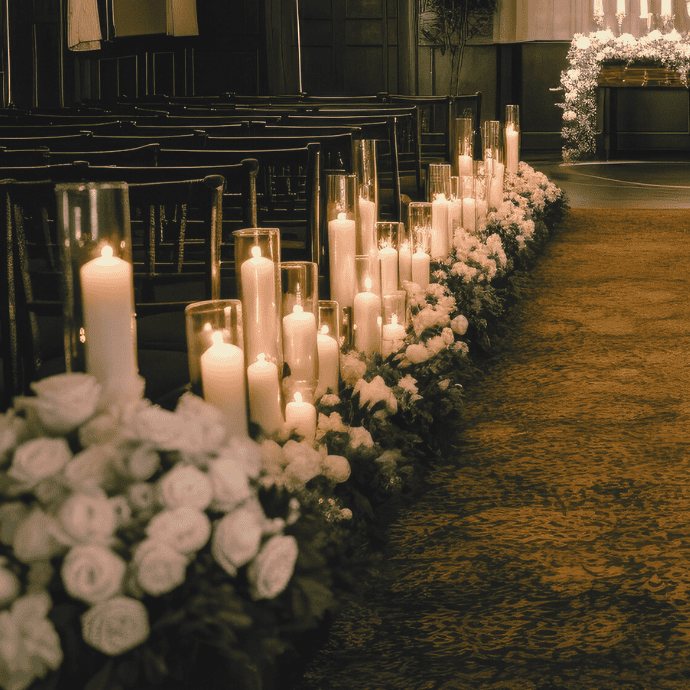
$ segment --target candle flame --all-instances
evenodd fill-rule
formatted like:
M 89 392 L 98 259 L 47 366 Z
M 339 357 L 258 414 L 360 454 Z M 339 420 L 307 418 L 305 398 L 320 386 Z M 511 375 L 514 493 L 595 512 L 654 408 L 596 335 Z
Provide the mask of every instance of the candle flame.
M 110 245 L 106 245 L 102 247 L 101 252 L 101 256 L 104 258 L 112 258 L 113 256 L 113 249 Z
M 366 277 L 368 278 L 365 278 L 364 285 L 366 289 L 367 290 L 371 290 L 372 285 L 372 281 L 370 277 Z
M 302 313 L 305 311 L 304 310 L 303 306 L 297 304 L 293 306 L 293 313 Z
M 263 353 L 261 353 L 257 355 L 257 361 L 262 363 L 266 361 L 266 355 Z
M 252 257 L 255 258 L 261 257 L 261 249 L 258 245 L 254 245 L 251 250 Z
M 346 213 L 342 212 L 341 212 L 337 214 L 337 219 L 340 220 L 346 220 Z
M 216 331 L 212 333 L 211 337 L 213 345 L 219 345 L 223 343 L 223 336 L 221 332 L 217 331 Z
M 302 396 L 300 392 L 296 392 L 294 395 L 294 401 L 297 403 L 302 403 Z
M 327 324 L 323 324 L 321 328 L 321 332 L 323 335 L 327 335 L 329 332 L 329 327 Z
M 398 322 L 397 314 L 392 314 L 391 319 L 391 324 L 395 326 L 396 324 L 397 326 Z

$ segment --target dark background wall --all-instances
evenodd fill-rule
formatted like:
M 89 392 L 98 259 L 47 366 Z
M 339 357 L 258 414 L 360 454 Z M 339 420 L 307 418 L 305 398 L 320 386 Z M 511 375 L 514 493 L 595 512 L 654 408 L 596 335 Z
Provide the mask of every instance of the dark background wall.
M 383 91 L 407 94 L 447 94 L 449 59 L 438 48 L 419 41 L 414 0 L 299 0 L 301 56 L 300 73 L 295 0 L 197 0 L 199 37 L 169 37 L 162 34 L 113 38 L 112 27 L 102 24 L 111 39 L 98 51 L 78 53 L 65 49 L 65 0 L 0 0 L 3 17 L 3 103 L 26 107 L 57 107 L 89 99 L 110 99 L 124 95 L 139 97 L 154 94 L 295 93 L 301 90 L 313 94 L 371 94 Z M 495 45 L 485 38 L 467 46 L 461 79 L 462 92 L 483 91 L 483 117 L 502 120 L 506 103 L 520 104 L 524 149 L 560 149 L 561 109 L 556 106 L 562 95 L 549 89 L 559 86 L 560 72 L 566 68 L 567 41 Z M 671 94 L 631 92 L 623 95 L 619 111 L 620 148 L 682 145 L 689 140 L 687 90 Z M 111 0 L 100 0 L 103 18 Z

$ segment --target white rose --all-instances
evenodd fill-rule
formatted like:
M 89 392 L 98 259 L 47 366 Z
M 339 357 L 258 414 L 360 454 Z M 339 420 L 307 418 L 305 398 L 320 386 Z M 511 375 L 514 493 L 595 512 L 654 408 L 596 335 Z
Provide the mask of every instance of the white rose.
M 178 465 L 161 477 L 158 484 L 158 498 L 163 505 L 171 509 L 182 507 L 194 508 L 200 510 L 206 509 L 211 503 L 213 496 L 213 486 L 207 474 L 192 465 Z
M 132 479 L 140 481 L 144 481 L 150 478 L 158 469 L 160 465 L 160 457 L 156 447 L 153 443 L 147 442 L 134 444 L 127 444 L 124 451 L 118 459 L 116 464 L 119 472 L 126 477 Z
M 17 598 L 20 592 L 21 586 L 19 580 L 15 574 L 6 568 L 0 568 L 0 606 L 5 607 Z
M 452 319 L 451 324 L 451 329 L 456 333 L 461 336 L 465 334 L 467 330 L 469 324 L 467 318 L 463 315 L 459 315 Z
M 64 469 L 64 474 L 70 485 L 77 490 L 83 487 L 94 487 L 104 486 L 113 475 L 112 468 L 120 453 L 114 446 L 107 444 L 105 445 L 93 445 L 75 455 L 66 465 Z
M 236 574 L 238 568 L 250 561 L 258 551 L 262 534 L 265 516 L 252 507 L 242 507 L 225 516 L 215 524 L 211 544 L 212 553 L 216 561 L 226 572 L 232 576 Z
M 21 482 L 28 487 L 35 486 L 40 480 L 53 475 L 60 471 L 72 457 L 72 453 L 64 438 L 38 438 L 21 444 L 15 451 L 11 466 L 7 473 L 10 477 Z
M 143 643 L 148 637 L 150 633 L 147 609 L 140 601 L 125 596 L 117 596 L 93 605 L 81 618 L 82 628 L 82 635 L 85 642 L 96 649 L 110 656 L 118 656 Z
M 414 364 L 421 363 L 429 359 L 429 354 L 425 346 L 421 344 L 410 344 L 405 351 L 405 357 Z
M 250 588 L 250 594 L 254 600 L 274 598 L 284 590 L 291 579 L 298 554 L 298 545 L 296 539 L 292 536 L 276 535 L 266 542 L 258 555 L 248 567 L 247 572 Z
M 426 346 L 430 354 L 434 355 L 446 348 L 447 344 L 444 339 L 440 336 L 436 336 L 426 341 Z
M 58 538 L 60 530 L 56 520 L 43 512 L 40 508 L 36 507 L 31 512 L 18 526 L 13 535 L 13 552 L 16 558 L 22 562 L 27 563 L 32 561 L 50 559 L 64 550 L 64 545 Z
M 63 504 L 58 513 L 58 520 L 69 538 L 79 543 L 104 543 L 114 532 L 117 525 L 117 517 L 113 506 L 103 491 L 92 494 L 80 493 L 73 493 Z
M 249 485 L 248 477 L 243 465 L 232 456 L 222 456 L 209 462 L 209 474 L 213 487 L 214 498 L 213 507 L 225 512 L 229 511 L 252 495 L 252 491 Z
M 112 441 L 117 437 L 121 430 L 121 422 L 120 417 L 113 408 L 95 416 L 79 427 L 78 432 L 78 436 L 81 446 L 85 448 L 95 444 L 101 444 Z
M 116 517 L 116 523 L 117 527 L 127 524 L 131 518 L 131 509 L 126 497 L 122 495 L 118 495 L 108 499 L 112 506 Z
M 189 559 L 169 545 L 156 539 L 148 539 L 141 543 L 135 551 L 133 560 L 135 565 L 137 581 L 143 591 L 153 596 L 159 596 L 173 590 L 184 582 Z
M 15 414 L 14 410 L 10 409 L 5 413 L 0 415 L 0 462 L 4 462 L 6 456 L 18 446 L 24 439 L 27 429 L 27 421 Z
M 261 458 L 261 468 L 264 473 L 271 476 L 281 474 L 285 464 L 282 447 L 273 440 L 266 439 L 260 444 Z
M 34 410 L 41 424 L 49 433 L 68 434 L 95 414 L 101 390 L 94 376 L 82 373 L 65 373 L 46 378 L 30 385 L 37 397 L 22 396 L 15 399 L 15 407 Z
M 349 477 L 351 473 L 351 468 L 349 462 L 345 457 L 336 455 L 327 455 L 322 461 L 321 465 L 323 474 L 327 477 L 330 478 L 339 483 L 346 481 Z
M 95 544 L 74 546 L 66 555 L 61 568 L 61 577 L 67 593 L 74 598 L 91 604 L 108 599 L 120 591 L 126 568 L 125 561 L 109 549 Z
M 256 478 L 259 476 L 261 465 L 261 449 L 258 443 L 248 437 L 238 436 L 232 436 L 228 442 L 227 447 L 227 454 L 233 456 L 242 466 L 249 477 Z M 222 450 L 221 455 L 226 454 Z
M 191 393 L 187 392 L 180 397 L 174 413 L 182 418 L 187 426 L 196 430 L 196 438 L 199 452 L 213 452 L 220 446 L 227 436 L 226 421 L 223 413 L 214 406 L 206 402 L 201 398 Z
M 135 510 L 140 511 L 149 509 L 156 503 L 156 492 L 154 486 L 146 482 L 138 482 L 129 486 L 127 490 L 127 499 L 130 506 Z
M 207 542 L 211 533 L 211 523 L 205 512 L 192 508 L 183 507 L 164 511 L 153 517 L 146 529 L 147 535 L 167 544 L 180 553 L 187 554 L 194 552 L 202 548 Z

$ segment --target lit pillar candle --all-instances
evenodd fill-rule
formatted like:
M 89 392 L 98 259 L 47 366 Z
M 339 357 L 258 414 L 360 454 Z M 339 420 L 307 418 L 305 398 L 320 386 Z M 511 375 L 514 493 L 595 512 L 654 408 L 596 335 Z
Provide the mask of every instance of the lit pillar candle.
M 337 219 L 329 221 L 328 226 L 329 256 L 331 299 L 338 302 L 341 310 L 353 306 L 356 280 L 355 260 L 356 244 L 356 225 L 354 220 L 347 220 L 345 213 L 339 213 Z
M 468 155 L 459 155 L 458 160 L 458 176 L 473 176 L 473 160 L 472 156 Z
M 278 360 L 278 352 L 276 290 L 276 281 L 275 264 L 271 259 L 261 256 L 261 248 L 255 245 L 252 249 L 252 258 L 242 263 L 240 271 L 242 287 L 242 304 L 246 327 L 245 339 L 246 345 L 246 357 L 248 362 L 255 361 L 259 353 L 263 353 L 271 359 Z
M 640 0 L 640 18 L 645 19 L 647 19 L 649 13 L 648 10 L 648 0 Z
M 321 331 L 317 336 L 317 345 L 319 361 L 319 379 L 316 394 L 317 398 L 323 395 L 330 389 L 337 394 L 339 387 L 339 346 L 335 338 L 328 334 L 329 330 L 327 325 L 323 325 Z
M 477 222 L 480 226 L 485 219 L 488 211 L 488 204 L 485 198 L 480 199 L 476 200 L 476 205 L 477 209 L 476 218 Z
M 398 351 L 402 346 L 407 331 L 403 325 L 398 323 L 397 315 L 393 314 L 391 318 L 391 323 L 383 325 L 382 332 L 382 355 L 386 357 L 391 354 Z
M 277 366 L 272 362 L 266 360 L 265 354 L 260 353 L 255 362 L 247 367 L 247 380 L 250 416 L 251 421 L 261 426 L 267 435 L 271 435 L 280 429 L 283 423 L 280 395 L 280 387 Z
M 380 261 L 381 293 L 383 295 L 390 294 L 398 290 L 398 251 L 392 247 L 386 247 L 379 250 L 378 256 Z
M 100 257 L 94 259 L 83 265 L 80 270 L 85 340 L 86 371 L 93 375 L 101 386 L 105 395 L 110 401 L 124 403 L 136 396 L 139 389 L 136 356 L 132 268 L 130 263 L 114 256 L 112 247 L 104 246 Z
M 411 246 L 409 242 L 405 242 L 400 248 L 399 257 L 399 279 L 401 283 L 404 281 L 412 281 L 412 276 L 411 269 L 412 257 Z
M 625 14 L 626 9 L 625 4 L 625 0 L 617 0 L 617 14 Z M 662 0 L 662 4 L 663 4 L 663 0 Z
M 457 226 L 462 226 L 462 199 L 454 199 L 449 203 L 448 220 L 448 227 L 449 247 L 453 247 L 454 233 Z
M 247 423 L 245 369 L 244 353 L 241 348 L 229 343 L 224 343 L 222 333 L 217 331 L 212 334 L 213 345 L 200 356 L 200 362 L 203 396 L 205 401 L 217 407 L 224 415 L 227 421 L 229 436 L 248 435 Z
M 379 297 L 371 292 L 371 279 L 366 277 L 365 284 L 366 291 L 355 294 L 354 301 L 354 308 L 355 348 L 367 356 L 380 351 L 380 342 L 379 321 L 381 313 L 381 301 Z
M 431 257 L 436 260 L 442 260 L 446 258 L 449 252 L 448 243 L 448 202 L 444 194 L 440 194 L 432 201 L 432 220 L 431 243 Z
M 413 254 L 411 264 L 412 282 L 417 283 L 421 288 L 425 288 L 429 285 L 430 267 L 430 255 L 420 249 Z
M 517 173 L 519 160 L 519 132 L 509 123 L 506 127 L 506 169 L 508 173 Z
M 671 0 L 662 0 L 661 3 L 661 14 L 664 15 L 668 15 L 672 14 L 672 10 L 671 7 L 672 5 Z
M 504 165 L 497 162 L 494 167 L 494 174 L 491 181 L 489 193 L 489 201 L 491 206 L 498 208 L 501 204 L 503 200 L 503 189 Z
M 305 311 L 301 305 L 295 305 L 292 312 L 283 317 L 283 346 L 284 360 L 290 369 L 290 375 L 294 380 L 305 381 L 316 380 L 318 375 L 317 352 L 317 339 L 316 320 L 314 314 Z
M 316 410 L 315 406 L 308 402 L 302 401 L 302 395 L 297 391 L 294 395 L 294 401 L 286 404 L 285 419 L 287 425 L 306 441 L 313 445 L 315 438 L 317 419 Z
M 476 203 L 474 198 L 470 197 L 463 198 L 463 214 L 462 227 L 468 232 L 474 232 L 476 228 Z

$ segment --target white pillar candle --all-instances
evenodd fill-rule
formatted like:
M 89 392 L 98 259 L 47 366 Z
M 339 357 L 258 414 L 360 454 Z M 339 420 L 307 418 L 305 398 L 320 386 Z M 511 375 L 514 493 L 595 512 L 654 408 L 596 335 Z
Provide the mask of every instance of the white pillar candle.
M 648 10 L 648 0 L 640 0 L 640 18 L 645 19 L 647 19 L 649 13 Z
M 320 397 L 330 389 L 337 394 L 339 387 L 339 346 L 335 338 L 328 334 L 329 330 L 327 325 L 323 325 L 321 331 L 317 336 L 317 345 L 319 361 L 319 379 L 316 394 L 316 398 Z
M 506 169 L 508 173 L 517 173 L 519 160 L 519 132 L 509 123 L 506 127 Z
M 399 254 L 399 280 L 401 284 L 404 281 L 411 281 L 412 279 L 411 267 L 412 257 L 411 246 L 409 242 L 405 242 L 400 249 Z
M 362 255 L 370 254 L 375 245 L 375 226 L 377 214 L 376 203 L 359 196 L 360 228 L 360 240 L 361 248 L 357 249 L 357 252 Z
M 617 0 L 617 14 L 625 14 L 626 9 L 625 4 L 625 0 Z M 663 4 L 663 0 L 662 0 L 662 4 Z
M 603 13 L 603 0 L 594 0 L 594 14 L 597 15 L 602 15 Z
M 275 263 L 270 259 L 262 256 L 260 246 L 253 246 L 251 258 L 242 263 L 240 270 L 242 293 L 242 303 L 246 330 L 245 337 L 247 362 L 255 361 L 259 353 L 263 353 L 271 359 L 278 361 L 278 348 Z
M 481 226 L 486 217 L 488 210 L 488 204 L 486 199 L 483 198 L 476 201 L 477 211 L 476 217 L 478 226 Z
M 264 353 L 259 353 L 257 361 L 247 367 L 247 380 L 250 416 L 251 421 L 261 426 L 267 435 L 271 435 L 280 429 L 283 423 L 280 396 L 280 386 L 277 367 L 273 362 L 267 361 Z
M 305 381 L 317 380 L 318 372 L 317 347 L 316 343 L 317 337 L 316 320 L 314 314 L 305 311 L 301 305 L 295 305 L 292 312 L 283 317 L 283 346 L 284 362 L 290 367 L 290 375 L 294 380 Z
M 449 248 L 452 248 L 454 240 L 454 233 L 457 226 L 462 226 L 462 199 L 453 199 L 449 204 L 448 218 L 449 236 Z
M 371 292 L 371 278 L 366 278 L 365 283 L 365 292 L 357 293 L 354 298 L 353 318 L 355 333 L 355 348 L 367 356 L 380 351 L 380 340 L 379 321 L 381 313 L 381 301 L 379 297 Z
M 432 202 L 432 219 L 431 242 L 431 257 L 437 261 L 445 259 L 449 253 L 448 240 L 448 202 L 444 194 L 439 194 Z
M 476 228 L 476 204 L 475 199 L 471 197 L 463 198 L 463 214 L 462 227 L 468 232 L 474 232 Z
M 105 397 L 113 403 L 124 403 L 137 396 L 140 389 L 137 372 L 132 267 L 130 263 L 114 256 L 112 247 L 104 246 L 100 257 L 94 259 L 83 265 L 80 270 L 85 341 L 86 371 L 93 375 L 102 387 Z
M 672 8 L 671 10 L 672 5 L 671 0 L 662 0 L 661 3 L 661 14 L 664 15 L 668 15 L 672 14 Z
M 385 295 L 398 291 L 398 251 L 392 247 L 386 247 L 379 250 L 378 255 L 380 263 L 381 289 L 381 294 Z
M 205 401 L 217 407 L 225 415 L 229 436 L 248 435 L 247 423 L 245 371 L 244 351 L 235 345 L 223 342 L 222 332 L 217 331 L 212 334 L 213 345 L 200 356 L 200 362 L 203 396 Z
M 331 299 L 337 301 L 341 309 L 352 307 L 355 292 L 356 278 L 355 262 L 356 248 L 356 226 L 355 221 L 346 219 L 345 213 L 339 213 L 337 219 L 329 221 L 328 226 L 330 281 Z
M 468 155 L 459 155 L 458 160 L 458 176 L 473 176 L 473 160 L 472 156 Z
M 398 351 L 402 347 L 406 333 L 406 329 L 402 324 L 398 323 L 397 315 L 393 314 L 391 318 L 391 323 L 383 325 L 382 332 L 382 355 L 386 357 L 393 353 Z
M 317 419 L 316 410 L 315 406 L 308 402 L 302 401 L 302 395 L 297 391 L 294 395 L 294 401 L 286 404 L 285 419 L 287 425 L 306 441 L 313 446 L 315 438 Z
M 430 269 L 430 255 L 418 249 L 413 255 L 411 264 L 412 282 L 418 284 L 421 288 L 425 288 L 429 285 Z

